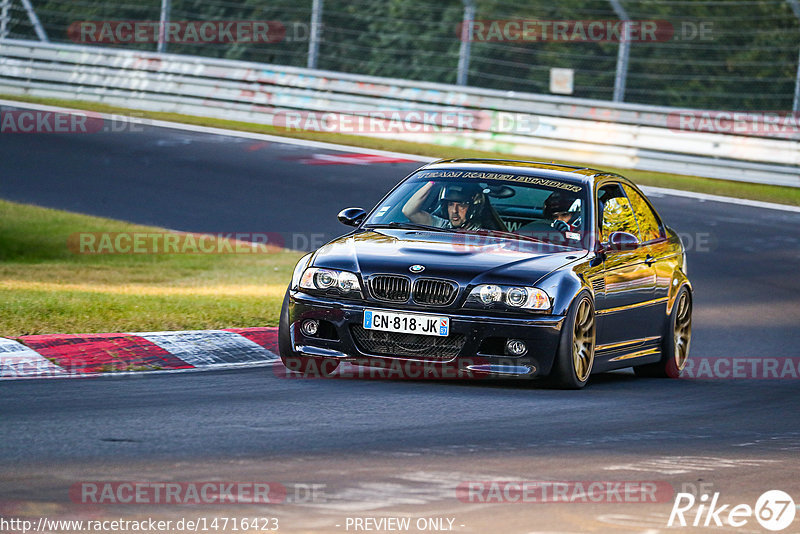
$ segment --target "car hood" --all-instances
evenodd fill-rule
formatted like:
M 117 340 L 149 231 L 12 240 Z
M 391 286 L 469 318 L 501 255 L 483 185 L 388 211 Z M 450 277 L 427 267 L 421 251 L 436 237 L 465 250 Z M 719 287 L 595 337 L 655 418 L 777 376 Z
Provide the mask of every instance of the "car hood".
M 532 285 L 547 274 L 587 255 L 589 251 L 578 249 L 567 249 L 563 247 L 510 238 L 464 233 L 390 229 L 371 229 L 341 237 L 323 246 L 314 255 L 312 265 L 361 273 L 364 278 L 377 273 L 388 273 L 412 276 L 444 278 L 456 281 L 463 286 L 480 283 L 507 283 Z M 425 271 L 415 274 L 410 271 L 411 265 L 422 265 Z

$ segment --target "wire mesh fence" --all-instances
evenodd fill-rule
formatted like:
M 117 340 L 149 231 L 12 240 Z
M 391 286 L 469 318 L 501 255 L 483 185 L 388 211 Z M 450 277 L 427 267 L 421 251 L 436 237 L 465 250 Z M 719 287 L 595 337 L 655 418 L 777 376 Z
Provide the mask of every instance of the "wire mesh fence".
M 317 0 L 146 0 L 115 2 L 105 0 L 0 0 L 0 35 L 18 39 L 37 39 L 37 19 L 48 41 L 155 50 L 161 35 L 166 52 L 235 59 L 378 76 L 446 83 L 459 82 L 459 64 L 467 85 L 508 91 L 567 94 L 577 97 L 610 100 L 621 90 L 618 100 L 634 103 L 711 109 L 784 110 L 797 106 L 797 87 L 800 57 L 800 5 L 797 0 L 571 0 L 556 2 L 541 0 Z M 158 32 L 163 7 L 174 31 Z M 555 73 L 567 74 L 566 85 L 555 83 Z M 311 22 L 315 12 L 321 22 L 316 32 Z M 315 35 L 316 46 L 308 46 Z

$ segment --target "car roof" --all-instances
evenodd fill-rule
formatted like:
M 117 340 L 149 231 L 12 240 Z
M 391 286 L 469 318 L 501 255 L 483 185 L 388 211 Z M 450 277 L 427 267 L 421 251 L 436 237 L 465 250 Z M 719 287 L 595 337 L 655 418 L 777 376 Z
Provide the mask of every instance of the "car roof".
M 608 172 L 586 167 L 576 166 L 547 162 L 482 158 L 459 158 L 455 159 L 446 159 L 435 161 L 424 167 L 426 170 L 439 168 L 452 170 L 454 169 L 502 172 L 508 172 L 512 171 L 509 167 L 513 168 L 513 173 L 561 180 L 574 183 L 593 185 L 597 178 L 608 176 L 624 180 L 624 177 Z

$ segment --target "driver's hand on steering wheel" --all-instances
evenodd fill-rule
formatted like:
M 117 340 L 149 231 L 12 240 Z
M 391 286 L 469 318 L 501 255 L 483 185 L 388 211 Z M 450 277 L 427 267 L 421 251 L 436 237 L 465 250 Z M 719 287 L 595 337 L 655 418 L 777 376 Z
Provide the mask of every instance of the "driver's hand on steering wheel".
M 572 230 L 571 229 L 567 222 L 557 219 L 551 223 L 551 227 L 558 231 L 563 233 L 567 232 Z

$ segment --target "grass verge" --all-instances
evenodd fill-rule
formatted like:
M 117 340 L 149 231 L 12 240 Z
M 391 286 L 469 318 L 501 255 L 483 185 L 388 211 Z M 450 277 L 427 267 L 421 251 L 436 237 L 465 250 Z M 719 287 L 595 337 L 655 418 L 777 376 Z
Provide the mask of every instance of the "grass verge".
M 115 332 L 205 329 L 277 325 L 281 301 L 300 253 L 263 248 L 254 253 L 136 254 L 78 254 L 68 247 L 69 236 L 83 232 L 111 232 L 152 233 L 166 230 L 0 200 L 0 335 L 10 337 L 29 334 Z
M 507 153 L 480 151 L 463 148 L 342 134 L 322 132 L 288 130 L 274 126 L 161 112 L 143 111 L 90 102 L 14 95 L 0 95 L 4 99 L 81 109 L 88 111 L 123 114 L 146 118 L 228 129 L 319 141 L 366 148 L 429 156 L 437 158 L 478 157 L 509 158 Z M 640 185 L 647 185 L 792 205 L 800 206 L 800 188 L 766 185 L 628 169 L 604 168 L 628 177 Z M 584 165 L 583 162 L 564 162 Z M 544 153 L 540 159 L 549 159 Z

